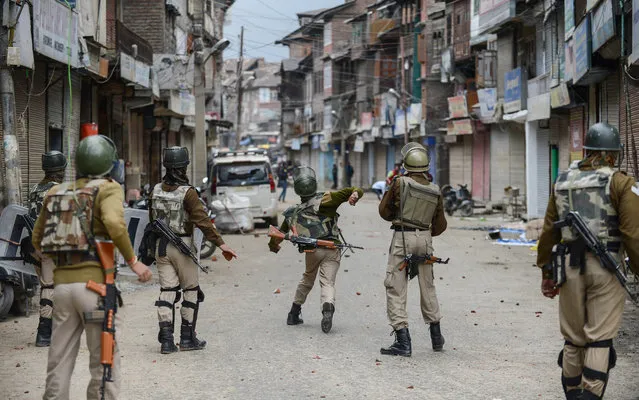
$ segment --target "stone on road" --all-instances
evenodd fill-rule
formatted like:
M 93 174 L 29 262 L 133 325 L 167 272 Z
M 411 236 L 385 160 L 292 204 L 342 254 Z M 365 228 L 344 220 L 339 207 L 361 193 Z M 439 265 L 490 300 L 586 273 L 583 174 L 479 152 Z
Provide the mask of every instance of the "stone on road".
M 368 195 L 357 207 L 341 206 L 341 226 L 348 241 L 367 248 L 344 258 L 337 279 L 336 310 L 330 335 L 322 333 L 318 281 L 302 310 L 304 325 L 286 326 L 286 317 L 304 267 L 303 255 L 286 242 L 278 255 L 268 252 L 266 235 L 226 236 L 226 240 L 241 256 L 231 263 L 219 258 L 217 262 L 208 261 L 212 273 L 201 276 L 201 286 L 207 297 L 200 310 L 197 335 L 209 343 L 204 351 L 160 355 L 157 339 L 157 317 L 154 305 L 159 293 L 158 285 L 125 284 L 125 307 L 120 310 L 124 323 L 116 329 L 122 357 L 122 399 L 299 399 L 303 398 L 350 399 L 563 399 L 557 357 L 563 343 L 558 327 L 557 302 L 540 296 L 540 273 L 533 265 L 536 256 L 528 247 L 493 246 L 484 232 L 455 229 L 463 224 L 480 225 L 488 222 L 450 220 L 447 232 L 434 240 L 436 256 L 452 258 L 448 265 L 435 265 L 435 280 L 443 317 L 441 324 L 446 343 L 443 353 L 432 352 L 428 328 L 421 319 L 417 281 L 409 282 L 409 315 L 413 349 L 412 358 L 381 356 L 378 350 L 394 340 L 386 318 L 384 281 L 387 255 L 392 231 L 377 215 L 377 202 Z M 3 399 L 40 399 L 45 386 L 47 349 L 34 347 L 37 314 L 24 318 L 18 318 L 0 323 L 0 391 Z M 625 331 L 618 350 L 619 360 L 612 373 L 606 399 L 635 399 L 639 390 L 637 379 L 639 357 L 636 353 L 637 330 Z M 88 353 L 83 341 L 72 381 L 71 399 L 84 398 L 88 379 Z M 636 309 L 628 304 L 626 314 L 636 313 Z

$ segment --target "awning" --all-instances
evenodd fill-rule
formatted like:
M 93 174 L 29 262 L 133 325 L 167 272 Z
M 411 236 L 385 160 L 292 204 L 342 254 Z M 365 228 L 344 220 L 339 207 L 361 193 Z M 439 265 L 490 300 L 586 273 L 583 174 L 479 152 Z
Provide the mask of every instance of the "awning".
M 521 111 L 513 113 L 503 115 L 503 120 L 508 121 L 520 123 L 524 124 L 527 120 L 528 110 L 521 110 Z

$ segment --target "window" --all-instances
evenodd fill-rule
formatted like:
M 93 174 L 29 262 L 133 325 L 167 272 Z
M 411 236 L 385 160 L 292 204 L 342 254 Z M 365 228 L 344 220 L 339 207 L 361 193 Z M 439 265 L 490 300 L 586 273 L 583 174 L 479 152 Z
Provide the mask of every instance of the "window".
M 258 162 L 248 162 L 244 163 L 239 163 L 219 164 L 215 167 L 218 179 L 218 186 L 238 186 L 251 185 L 268 184 L 268 168 L 266 163 Z
M 363 43 L 364 29 L 364 22 L 358 22 L 353 24 L 352 39 L 352 41 L 354 45 L 358 45 Z
M 332 66 L 330 62 L 326 62 L 324 65 L 324 90 L 333 88 L 332 87 Z
M 323 42 L 324 40 L 324 46 L 328 46 L 328 45 L 332 44 L 332 24 L 333 23 L 329 22 L 324 25 L 324 37 Z
M 259 95 L 259 103 L 267 103 L 274 102 L 278 100 L 278 94 L 277 90 L 268 88 L 259 88 L 258 97 Z
M 48 150 L 51 151 L 57 150 L 58 151 L 63 152 L 63 130 L 49 127 L 48 136 Z
M 176 43 L 176 54 L 181 55 L 185 55 L 187 52 L 187 40 L 188 36 L 186 32 L 185 31 L 181 29 L 176 27 L 175 29 Z
M 323 81 L 323 72 L 321 71 L 315 71 L 314 73 L 313 71 L 314 83 L 313 94 L 319 94 L 323 93 L 324 86 Z

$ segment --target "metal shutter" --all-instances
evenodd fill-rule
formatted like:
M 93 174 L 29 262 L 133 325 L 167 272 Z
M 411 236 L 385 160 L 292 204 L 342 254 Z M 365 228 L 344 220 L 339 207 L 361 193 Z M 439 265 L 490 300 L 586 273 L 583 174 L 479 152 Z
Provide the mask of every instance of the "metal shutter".
M 46 94 L 47 98 L 48 118 L 49 126 L 54 127 L 59 129 L 63 129 L 64 121 L 64 90 L 67 85 L 65 77 L 57 70 L 53 78 L 53 84 L 48 89 Z
M 620 99 L 619 92 L 620 86 L 618 74 L 612 74 L 605 80 L 605 92 L 603 95 L 605 99 L 605 108 L 602 109 L 602 121 L 606 121 L 610 124 L 618 128 L 620 120 L 619 115 L 619 105 Z
M 622 136 L 622 142 L 626 148 L 622 169 L 626 171 L 637 179 L 639 176 L 639 170 L 635 171 L 634 166 L 639 163 L 639 129 L 639 86 L 626 77 L 628 87 L 628 100 L 625 95 L 622 80 L 620 90 L 621 95 L 620 98 L 620 129 Z M 628 101 L 630 110 L 630 115 L 632 123 L 626 121 L 626 101 Z M 633 140 L 634 139 L 635 147 L 633 150 Z
M 44 176 L 44 173 L 41 168 L 41 154 L 47 151 L 46 146 L 47 138 L 46 115 L 46 100 L 45 95 L 37 96 L 32 95 L 29 102 L 28 119 L 28 124 L 29 128 L 27 144 L 28 148 L 28 158 L 29 168 L 28 185 L 31 187 L 38 183 Z M 38 64 L 34 72 L 33 77 L 35 79 L 32 94 L 39 94 L 47 84 L 45 64 Z M 23 174 L 23 181 L 25 179 Z
M 547 129 L 538 129 L 536 136 L 536 143 L 530 145 L 536 146 L 536 160 L 531 160 L 531 164 L 536 163 L 536 172 L 537 178 L 535 187 L 530 189 L 535 191 L 535 199 L 536 203 L 534 209 L 528 208 L 528 216 L 531 218 L 540 218 L 544 216 L 550 193 L 550 160 L 549 147 L 550 131 Z
M 15 103 L 15 127 L 19 145 L 21 174 L 21 191 L 22 201 L 26 202 L 29 190 L 29 177 L 30 173 L 29 162 L 29 150 L 28 139 L 29 127 L 28 108 L 27 110 L 28 98 L 29 84 L 25 76 L 26 69 L 16 69 L 13 75 L 14 81 Z
M 451 144 L 449 148 L 450 183 L 455 189 L 458 184 L 467 184 L 469 190 L 472 190 L 472 157 L 473 139 L 471 135 L 463 135 L 456 144 Z
M 526 143 L 522 125 L 510 123 L 503 123 L 501 124 L 493 124 L 490 139 L 490 152 L 491 156 L 490 167 L 490 199 L 494 202 L 499 202 L 503 200 L 504 196 L 504 188 L 511 186 L 520 188 L 520 192 L 522 196 L 525 194 L 526 188 L 525 174 L 526 162 Z
M 525 195 L 526 191 L 526 144 L 524 128 L 523 124 L 509 124 L 510 133 L 510 177 L 510 184 L 514 187 L 519 187 L 521 195 Z

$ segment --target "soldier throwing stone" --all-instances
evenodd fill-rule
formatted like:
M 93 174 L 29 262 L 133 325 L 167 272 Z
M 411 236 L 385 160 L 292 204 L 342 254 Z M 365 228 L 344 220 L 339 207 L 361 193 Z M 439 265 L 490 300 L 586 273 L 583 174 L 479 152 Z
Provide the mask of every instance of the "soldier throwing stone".
M 613 273 L 603 268 L 597 256 L 586 249 L 583 239 L 567 227 L 559 231 L 554 228 L 553 223 L 562 219 L 571 211 L 578 212 L 611 254 L 620 263 L 624 248 L 630 258 L 631 266 L 639 266 L 639 185 L 624 173 L 613 170 L 622 149 L 618 130 L 607 123 L 597 123 L 590 128 L 585 139 L 586 159 L 572 165 L 570 169 L 560 174 L 549 201 L 542 233 L 539 241 L 537 265 L 542 269 L 542 295 L 552 298 L 559 294 L 559 310 L 560 328 L 566 342 L 558 360 L 562 373 L 561 381 L 567 400 L 590 400 L 603 398 L 609 376 L 610 369 L 614 367 L 616 359 L 613 343 L 620 327 L 625 301 L 625 291 Z M 550 268 L 553 247 L 561 241 L 568 246 L 570 266 L 565 269 L 565 280 L 558 289 Z
M 57 266 L 54 271 L 55 293 L 53 312 L 53 331 L 48 355 L 46 387 L 43 399 L 69 399 L 70 382 L 81 341 L 82 332 L 86 332 L 86 341 L 89 352 L 89 367 L 91 379 L 86 392 L 87 399 L 99 399 L 103 368 L 101 364 L 101 337 L 103 329 L 102 321 L 87 321 L 84 314 L 98 311 L 102 301 L 100 296 L 86 287 L 89 280 L 99 283 L 104 283 L 104 272 L 95 250 L 90 244 L 89 236 L 112 241 L 142 283 L 151 279 L 151 273 L 147 266 L 138 261 L 134 253 L 125 224 L 123 205 L 124 196 L 120 185 L 107 177 L 117 157 L 115 147 L 108 137 L 88 136 L 80 142 L 75 154 L 77 174 L 79 178 L 75 181 L 55 186 L 48 191 L 33 231 L 32 243 L 36 250 L 51 258 Z M 120 362 L 119 347 L 116 342 L 113 359 L 113 381 L 105 382 L 105 399 L 119 399 L 120 377 Z M 115 327 L 119 325 L 119 317 L 116 313 Z
M 429 158 L 426 149 L 417 143 L 409 143 L 402 150 L 404 157 L 403 167 L 408 172 L 403 176 L 397 176 L 392 182 L 389 189 L 385 194 L 379 206 L 379 214 L 385 220 L 392 222 L 391 228 L 394 232 L 390 248 L 385 281 L 388 317 L 395 334 L 395 341 L 391 346 L 380 350 L 383 355 L 411 356 L 412 350 L 408 326 L 407 303 L 407 285 L 409 280 L 406 268 L 400 269 L 407 254 L 422 256 L 433 253 L 432 237 L 440 235 L 446 230 L 447 224 L 444 214 L 442 196 L 438 186 L 430 182 L 426 175 L 429 168 Z M 445 342 L 440 329 L 440 310 L 433 279 L 433 264 L 421 263 L 418 268 L 418 278 L 421 295 L 421 311 L 425 323 L 430 324 L 430 332 L 433 350 L 441 351 Z
M 195 330 L 200 302 L 205 299 L 199 285 L 198 267 L 190 258 L 182 253 L 164 238 L 160 238 L 154 245 L 160 283 L 160 296 L 156 304 L 158 308 L 159 332 L 158 339 L 161 345 L 161 354 L 167 354 L 179 351 L 174 341 L 175 305 L 183 294 L 181 312 L 182 322 L 179 349 L 183 351 L 204 349 L 206 341 L 197 339 Z M 150 198 L 150 220 L 163 219 L 172 231 L 183 239 L 187 245 L 191 245 L 194 226 L 203 232 L 205 237 L 221 249 L 227 258 L 238 256 L 222 239 L 204 209 L 196 191 L 189 183 L 187 175 L 187 167 L 190 163 L 188 151 L 185 147 L 164 148 L 163 164 L 166 168 L 166 174 L 163 178 L 163 182 L 156 184 Z
M 35 268 L 40 281 L 40 316 L 35 345 L 38 347 L 46 347 L 50 345 L 51 338 L 53 305 L 54 281 L 54 263 L 50 258 L 36 253 L 36 257 L 40 260 L 41 266 Z M 40 213 L 47 192 L 54 186 L 62 182 L 64 179 L 65 170 L 67 165 L 67 160 L 62 152 L 56 151 L 51 151 L 42 155 L 42 168 L 45 173 L 45 177 L 36 185 L 32 189 L 29 194 L 29 216 L 35 221 Z
M 280 228 L 281 232 L 287 232 L 294 226 L 300 236 L 333 241 L 339 243 L 340 239 L 340 231 L 337 225 L 339 215 L 337 211 L 338 207 L 346 201 L 353 206 L 363 197 L 363 189 L 352 187 L 333 192 L 317 193 L 317 183 L 314 170 L 308 167 L 299 167 L 294 172 L 294 189 L 296 194 L 300 196 L 302 202 L 298 205 L 288 208 L 284 213 L 285 219 Z M 322 312 L 321 328 L 324 333 L 329 333 L 332 327 L 332 320 L 335 309 L 335 284 L 336 276 L 340 266 L 341 254 L 339 249 L 313 248 L 307 248 L 300 247 L 300 252 L 306 251 L 306 269 L 298 285 L 292 306 L 287 318 L 287 325 L 296 325 L 304 323 L 301 317 L 301 308 L 314 285 L 315 279 L 319 272 L 320 277 Z M 278 253 L 282 239 L 271 238 L 269 245 L 270 251 Z

